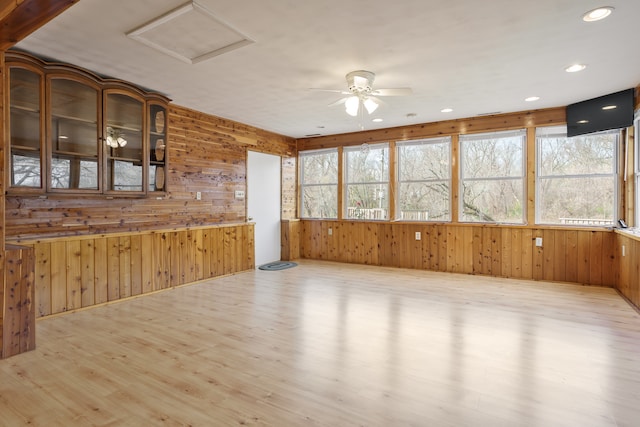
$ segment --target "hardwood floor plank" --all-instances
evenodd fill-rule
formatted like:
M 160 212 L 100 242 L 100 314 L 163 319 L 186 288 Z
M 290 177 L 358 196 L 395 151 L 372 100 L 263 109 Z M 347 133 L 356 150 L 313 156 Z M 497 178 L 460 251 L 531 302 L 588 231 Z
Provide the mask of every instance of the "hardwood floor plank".
M 0 361 L 0 425 L 65 426 L 120 426 L 124 425 L 203 426 L 219 425 L 276 426 L 634 426 L 640 416 L 640 316 L 613 289 L 605 288 L 318 261 L 299 260 L 299 267 L 281 271 L 253 271 L 37 321 L 39 346 L 33 351 Z

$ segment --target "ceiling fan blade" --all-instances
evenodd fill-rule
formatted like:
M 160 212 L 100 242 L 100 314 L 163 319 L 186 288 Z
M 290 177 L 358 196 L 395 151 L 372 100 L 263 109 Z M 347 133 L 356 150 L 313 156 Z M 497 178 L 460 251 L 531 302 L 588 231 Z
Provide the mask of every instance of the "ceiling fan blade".
M 342 98 L 328 105 L 330 107 L 336 106 L 339 105 L 344 104 L 348 98 L 346 97 L 344 98 Z
M 318 92 L 323 92 L 338 93 L 347 95 L 352 93 L 347 91 L 335 89 L 328 89 L 314 88 L 310 88 L 307 90 Z
M 376 89 L 371 92 L 372 95 L 381 96 L 407 96 L 413 93 L 411 88 L 390 88 L 386 89 Z

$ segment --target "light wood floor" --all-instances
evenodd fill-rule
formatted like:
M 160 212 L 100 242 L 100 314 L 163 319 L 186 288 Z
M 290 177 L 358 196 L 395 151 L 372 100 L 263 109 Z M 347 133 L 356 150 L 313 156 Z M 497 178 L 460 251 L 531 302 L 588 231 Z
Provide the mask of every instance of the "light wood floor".
M 305 261 L 295 268 L 278 272 L 249 272 L 94 309 L 38 321 L 36 351 L 0 361 L 0 426 L 75 426 L 449 426 L 640 426 L 640 315 L 610 289 L 330 263 Z

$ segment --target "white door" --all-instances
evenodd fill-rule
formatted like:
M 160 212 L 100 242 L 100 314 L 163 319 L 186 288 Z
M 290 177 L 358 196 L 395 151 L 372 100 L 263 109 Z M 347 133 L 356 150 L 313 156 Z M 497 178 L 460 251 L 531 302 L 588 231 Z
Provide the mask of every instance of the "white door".
M 255 261 L 256 267 L 270 262 L 279 261 L 281 252 L 280 241 L 281 183 L 281 160 L 278 156 L 248 151 L 247 164 L 247 206 L 248 216 L 255 224 Z

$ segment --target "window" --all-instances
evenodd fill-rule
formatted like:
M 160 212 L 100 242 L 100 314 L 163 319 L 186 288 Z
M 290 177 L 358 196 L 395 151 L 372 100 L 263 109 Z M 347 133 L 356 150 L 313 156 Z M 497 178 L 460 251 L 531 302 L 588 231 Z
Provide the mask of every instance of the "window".
M 344 148 L 345 169 L 345 189 L 344 193 L 345 203 L 345 218 L 350 219 L 383 220 L 389 219 L 389 147 L 387 143 L 370 145 L 365 143 L 360 146 Z
M 536 222 L 541 224 L 594 225 L 612 225 L 616 216 L 617 184 L 617 150 L 620 131 L 612 131 L 567 138 L 565 127 L 538 128 L 536 132 L 537 148 L 537 193 Z
M 299 172 L 300 192 L 301 196 L 300 213 L 301 218 L 337 218 L 338 204 L 338 153 L 337 149 L 330 149 L 326 150 L 318 150 L 303 152 L 299 154 L 300 169 Z
M 524 150 L 526 134 L 524 130 L 482 134 L 460 135 L 460 214 L 460 221 L 467 222 L 487 222 L 524 223 L 524 208 L 526 204 L 524 188 L 525 180 L 525 150 Z
M 451 195 L 451 138 L 447 137 L 397 143 L 398 179 L 397 219 L 413 221 L 451 221 L 450 207 Z

